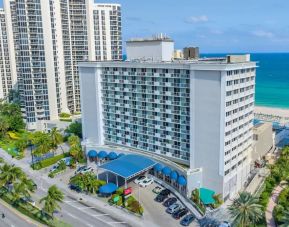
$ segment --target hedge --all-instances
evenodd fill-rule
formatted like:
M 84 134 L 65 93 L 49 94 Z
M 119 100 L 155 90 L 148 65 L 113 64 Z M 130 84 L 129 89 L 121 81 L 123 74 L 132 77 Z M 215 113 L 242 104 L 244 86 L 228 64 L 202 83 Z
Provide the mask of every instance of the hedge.
M 45 168 L 52 165 L 56 163 L 63 158 L 68 157 L 69 155 L 69 153 L 63 153 L 65 154 L 61 154 L 47 159 L 41 161 L 34 164 L 31 164 L 31 167 L 35 170 L 39 170 L 43 168 Z

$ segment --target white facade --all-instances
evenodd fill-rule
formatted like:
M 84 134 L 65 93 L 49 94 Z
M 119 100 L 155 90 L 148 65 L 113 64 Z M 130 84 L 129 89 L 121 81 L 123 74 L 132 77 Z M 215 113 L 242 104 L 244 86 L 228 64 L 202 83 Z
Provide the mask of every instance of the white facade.
M 8 97 L 9 93 L 12 89 L 15 89 L 16 83 L 16 72 L 15 67 L 13 68 L 11 60 L 11 57 L 9 53 L 9 44 L 7 26 L 5 14 L 3 9 L 0 9 L 0 99 L 5 99 Z
M 101 60 L 111 59 L 120 60 L 122 54 L 121 50 L 122 46 L 121 41 L 121 20 L 120 5 L 112 4 L 107 4 L 99 6 L 92 0 L 40 0 L 35 2 L 12 0 L 4 0 L 4 12 L 7 22 L 7 29 L 9 49 L 9 53 L 11 57 L 11 70 L 17 74 L 17 83 L 21 98 L 22 109 L 29 129 L 42 129 L 44 120 L 57 120 L 60 112 L 76 112 L 80 111 L 80 97 L 78 67 L 79 62 L 85 60 L 96 60 L 95 34 L 104 37 L 112 42 L 101 42 L 98 47 L 100 50 Z M 102 11 L 105 6 L 105 17 L 101 18 L 101 22 L 94 18 L 95 9 Z M 106 24 L 104 30 L 95 30 L 100 28 L 94 24 L 97 23 Z M 115 39 L 115 33 L 119 34 Z M 118 53 L 117 57 L 112 54 Z M 110 52 L 105 51 L 110 48 Z M 115 40 L 118 41 L 116 46 Z M 106 43 L 106 47 L 102 46 Z
M 188 190 L 192 188 L 192 183 L 196 187 L 196 182 L 202 182 L 202 186 L 212 189 L 227 198 L 233 195 L 242 188 L 247 178 L 250 168 L 252 138 L 255 74 L 256 63 L 252 62 L 227 63 L 225 59 L 223 61 L 203 60 L 198 61 L 168 62 L 92 62 L 80 63 L 80 69 L 83 133 L 86 144 L 90 147 L 106 144 L 112 144 L 130 147 L 143 151 L 150 152 L 188 166 L 192 170 L 201 169 L 202 179 L 188 179 Z
M 126 42 L 127 58 L 127 60 L 158 61 L 170 61 L 173 59 L 174 55 L 174 41 L 169 38 L 165 37 L 162 36 L 164 35 L 161 35 L 156 37 L 145 39 L 133 39 Z

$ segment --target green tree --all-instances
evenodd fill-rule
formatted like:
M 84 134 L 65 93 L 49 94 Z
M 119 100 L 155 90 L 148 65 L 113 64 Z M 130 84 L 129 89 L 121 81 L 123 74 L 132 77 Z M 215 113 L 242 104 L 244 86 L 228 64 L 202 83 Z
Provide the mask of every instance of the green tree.
M 53 218 L 53 214 L 56 209 L 61 209 L 59 203 L 62 203 L 64 198 L 64 194 L 55 186 L 57 185 L 54 185 L 50 187 L 48 191 L 47 196 L 43 197 L 40 201 L 40 203 L 44 202 L 43 212 L 44 211 L 47 213 L 52 215 Z
M 2 102 L 0 105 L 0 116 L 4 116 L 6 119 L 9 125 L 9 130 L 12 131 L 18 131 L 25 128 L 25 124 L 23 120 L 21 110 L 19 105 L 14 103 L 11 104 L 9 103 Z
M 53 148 L 51 138 L 48 134 L 38 131 L 34 133 L 33 133 L 31 137 L 32 141 L 32 142 L 36 147 L 33 152 L 33 155 L 38 156 L 40 156 L 47 153 Z
M 35 191 L 34 182 L 30 179 L 29 179 L 25 176 L 19 181 L 15 183 L 14 182 L 13 192 L 12 190 L 14 197 L 14 201 L 16 202 L 20 200 L 18 199 L 25 198 L 29 198 L 31 197 L 31 193 Z
M 234 199 L 232 204 L 229 208 L 229 212 L 233 220 L 234 227 L 235 226 L 245 227 L 257 224 L 262 218 L 263 216 L 262 206 L 258 203 L 258 199 L 247 192 L 240 192 L 238 198 Z
M 15 144 L 15 146 L 20 153 L 23 153 L 25 149 L 28 145 L 28 141 L 22 138 L 18 140 L 17 140 Z
M 80 138 L 82 138 L 82 124 L 79 122 L 74 122 L 70 124 L 65 131 L 67 133 L 76 135 Z
M 75 135 L 71 135 L 68 139 L 68 142 L 70 146 L 70 155 L 76 160 L 80 160 L 83 156 L 83 154 L 80 141 L 79 137 Z
M 60 144 L 63 142 L 63 137 L 62 135 L 56 127 L 52 128 L 52 129 L 49 134 L 50 134 L 52 147 L 55 151 L 57 148 L 59 144 L 61 148 L 63 153 L 64 153 L 64 152 Z
M 222 196 L 221 194 L 216 194 L 214 195 L 213 196 L 213 197 L 215 201 L 215 207 L 218 207 L 223 203 Z
M 0 182 L 1 186 L 6 186 L 10 184 L 12 184 L 18 180 L 23 178 L 24 176 L 24 174 L 20 167 L 13 166 L 6 164 L 2 165 L 4 166 L 0 166 Z
M 289 225 L 289 211 L 285 211 L 284 214 L 283 218 L 282 219 L 282 223 L 283 221 L 282 225 L 279 226 L 284 227 L 288 227 Z
M 0 138 L 3 138 L 6 134 L 9 129 L 9 124 L 8 120 L 5 116 L 1 116 L 0 114 Z

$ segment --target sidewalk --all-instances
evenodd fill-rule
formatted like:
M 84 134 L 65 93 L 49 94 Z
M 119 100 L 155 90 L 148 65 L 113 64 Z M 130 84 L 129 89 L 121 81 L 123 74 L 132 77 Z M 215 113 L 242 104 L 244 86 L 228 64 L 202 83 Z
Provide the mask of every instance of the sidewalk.
M 32 226 L 43 227 L 47 226 L 42 224 L 38 222 L 37 222 L 29 217 L 23 214 L 1 199 L 0 198 L 0 203 L 9 210 L 23 220 L 28 223 Z
M 282 185 L 280 184 L 276 187 L 275 187 L 272 193 L 268 203 L 267 208 L 265 212 L 266 221 L 267 225 L 267 227 L 275 227 L 277 226 L 274 219 L 273 214 L 274 207 L 277 205 L 277 201 L 280 194 L 284 188 L 284 187 L 280 186 Z

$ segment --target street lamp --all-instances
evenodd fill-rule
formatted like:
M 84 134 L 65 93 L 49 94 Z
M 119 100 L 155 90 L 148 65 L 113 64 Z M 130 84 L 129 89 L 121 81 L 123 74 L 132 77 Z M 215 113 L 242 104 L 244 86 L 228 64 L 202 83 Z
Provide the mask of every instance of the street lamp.
M 33 141 L 29 140 L 29 144 L 31 155 L 32 163 L 32 167 L 34 170 L 34 163 L 32 149 L 32 142 Z

